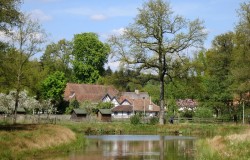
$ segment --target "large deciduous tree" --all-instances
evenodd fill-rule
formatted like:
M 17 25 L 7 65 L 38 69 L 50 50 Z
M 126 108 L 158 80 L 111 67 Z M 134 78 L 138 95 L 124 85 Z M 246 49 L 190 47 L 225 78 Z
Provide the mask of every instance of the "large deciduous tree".
M 90 83 L 94 83 L 99 77 L 99 76 L 103 74 L 105 70 L 104 65 L 107 61 L 109 53 L 110 53 L 110 49 L 108 45 L 101 42 L 98 38 L 97 34 L 93 33 L 83 33 L 81 34 L 77 34 L 74 36 L 73 43 L 73 69 L 75 76 L 77 82 Z
M 160 108 L 159 123 L 164 124 L 165 101 L 164 100 L 165 77 L 167 76 L 171 78 L 171 71 L 175 66 L 177 61 L 181 63 L 181 52 L 188 48 L 193 47 L 201 46 L 206 36 L 204 29 L 203 22 L 197 19 L 193 21 L 190 21 L 178 15 L 174 15 L 169 3 L 168 3 L 163 0 L 150 0 L 143 5 L 135 19 L 134 23 L 130 24 L 125 30 L 124 34 L 117 36 L 112 36 L 110 39 L 110 44 L 112 48 L 112 52 L 116 54 L 121 61 L 141 69 L 150 69 L 157 73 L 160 84 Z

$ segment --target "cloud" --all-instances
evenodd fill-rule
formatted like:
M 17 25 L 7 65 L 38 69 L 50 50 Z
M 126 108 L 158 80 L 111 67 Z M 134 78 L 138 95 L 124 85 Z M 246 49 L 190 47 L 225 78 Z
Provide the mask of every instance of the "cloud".
M 105 41 L 111 37 L 113 35 L 123 35 L 123 34 L 125 30 L 126 29 L 122 27 L 118 29 L 114 29 L 108 32 L 102 33 L 100 33 L 100 39 L 104 41 Z
M 33 19 L 37 19 L 42 22 L 44 22 L 52 20 L 52 17 L 48 15 L 45 14 L 42 10 L 36 9 L 34 10 L 33 10 L 30 12 L 32 20 Z
M 105 15 L 101 14 L 98 14 L 90 16 L 90 19 L 96 21 L 101 21 L 107 19 L 107 17 Z
M 11 39 L 9 37 L 5 32 L 1 31 L 0 32 L 0 41 L 5 42 L 7 42 Z
M 110 67 L 112 71 L 116 71 L 120 68 L 121 64 L 120 61 L 114 61 L 110 59 L 109 60 L 107 64 L 105 64 L 105 67 L 107 70 L 108 66 Z
M 118 17 L 135 16 L 136 14 L 136 8 L 128 7 L 122 7 L 124 8 L 118 7 L 110 7 L 104 10 L 102 9 L 104 8 L 100 8 L 82 7 L 77 7 L 73 8 L 70 8 L 59 11 L 59 12 L 64 13 L 70 14 L 78 16 L 84 16 L 88 17 L 92 20 L 97 21 L 101 21 L 105 20 L 109 18 Z
M 122 27 L 118 29 L 113 29 L 112 32 L 112 34 L 119 35 L 123 35 L 125 30 L 126 29 Z

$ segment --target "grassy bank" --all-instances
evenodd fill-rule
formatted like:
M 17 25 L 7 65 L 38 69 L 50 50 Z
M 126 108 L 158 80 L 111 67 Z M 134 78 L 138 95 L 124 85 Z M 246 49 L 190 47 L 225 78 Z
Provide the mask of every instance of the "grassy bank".
M 69 129 L 61 126 L 55 125 L 22 125 L 18 124 L 20 125 L 8 125 L 0 126 L 0 155 L 1 159 L 26 159 L 28 158 L 23 158 L 29 155 L 36 154 L 36 151 L 40 151 L 45 150 L 50 148 L 54 148 L 63 144 L 67 144 L 77 139 L 77 138 L 76 134 Z
M 130 123 L 114 122 L 110 123 L 92 122 L 83 122 L 79 123 L 75 122 L 67 122 L 60 124 L 62 125 L 69 128 L 75 132 L 78 133 L 83 133 L 87 135 L 90 134 L 171 134 L 171 135 L 175 134 L 180 135 L 178 134 L 197 136 L 204 136 L 223 135 L 228 134 L 239 133 L 245 129 L 246 127 L 241 125 L 229 124 L 209 124 L 187 123 L 177 124 L 155 125 L 144 124 L 136 125 L 131 125 Z
M 250 149 L 249 151 L 250 145 L 250 128 L 242 133 L 223 136 L 216 136 L 212 138 L 202 139 L 197 142 L 197 158 L 198 160 L 202 159 L 207 160 L 219 160 L 223 159 L 230 160 L 249 160 L 250 158 Z

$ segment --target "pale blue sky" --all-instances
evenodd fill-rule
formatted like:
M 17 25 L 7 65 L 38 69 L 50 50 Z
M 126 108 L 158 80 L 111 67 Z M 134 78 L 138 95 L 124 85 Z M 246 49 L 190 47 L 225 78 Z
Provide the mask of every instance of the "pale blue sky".
M 97 32 L 103 41 L 110 34 L 117 32 L 132 22 L 137 13 L 137 8 L 140 8 L 145 0 L 90 0 L 92 1 L 84 0 L 24 0 L 24 4 L 22 6 L 22 11 L 32 13 L 34 17 L 38 18 L 47 32 L 51 34 L 51 40 L 56 41 L 65 38 L 69 40 L 74 36 L 72 35 L 83 32 Z M 182 15 L 187 18 L 191 19 L 199 18 L 205 21 L 205 25 L 209 33 L 208 39 L 206 43 L 206 47 L 210 47 L 210 41 L 217 35 L 232 30 L 237 22 L 237 18 L 236 9 L 238 9 L 241 2 L 245 0 L 169 0 L 170 3 L 175 13 Z
M 92 1 L 84 0 L 24 0 L 24 4 L 22 6 L 22 11 L 30 13 L 36 18 L 38 18 L 46 31 L 50 34 L 50 41 L 56 42 L 57 41 L 64 38 L 68 40 L 71 40 L 75 34 L 86 32 L 94 32 L 98 34 L 101 40 L 105 42 L 106 39 L 109 35 L 120 31 L 132 22 L 137 13 L 137 8 L 140 8 L 145 0 L 90 0 Z M 238 18 L 236 11 L 240 7 L 240 3 L 247 1 L 245 0 L 168 0 L 175 13 L 183 16 L 191 20 L 198 18 L 204 20 L 208 35 L 205 45 L 206 48 L 209 48 L 214 37 L 225 32 L 232 31 L 237 23 Z

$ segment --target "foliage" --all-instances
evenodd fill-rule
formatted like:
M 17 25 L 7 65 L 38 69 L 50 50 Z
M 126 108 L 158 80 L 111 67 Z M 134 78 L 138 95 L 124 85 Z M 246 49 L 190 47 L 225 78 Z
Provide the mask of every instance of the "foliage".
M 212 118 L 213 117 L 213 113 L 211 109 L 203 107 L 198 107 L 196 110 L 195 108 L 194 117 L 201 118 Z
M 114 107 L 114 105 L 110 102 L 101 102 L 97 104 L 96 108 L 101 109 L 110 109 Z
M 164 123 L 164 108 L 165 106 L 164 101 L 165 77 L 167 76 L 171 78 L 178 74 L 172 70 L 178 68 L 180 68 L 182 62 L 185 62 L 185 58 L 180 53 L 192 46 L 201 46 L 206 34 L 204 31 L 203 23 L 199 20 L 190 21 L 178 15 L 174 15 L 169 3 L 162 0 L 150 0 L 143 5 L 135 19 L 135 22 L 126 27 L 124 34 L 117 36 L 112 36 L 110 39 L 110 44 L 112 48 L 112 52 L 116 55 L 118 59 L 129 66 L 132 66 L 141 70 L 148 70 L 153 71 L 158 75 L 157 79 L 160 83 L 160 108 L 161 108 L 159 120 L 160 125 Z
M 139 125 L 141 122 L 141 117 L 140 116 L 136 114 L 136 115 L 131 116 L 130 119 L 130 123 L 133 125 Z
M 80 108 L 81 108 L 85 109 L 88 115 L 91 115 L 93 113 L 97 113 L 97 111 L 95 105 L 89 101 L 85 101 L 80 104 Z
M 151 117 L 149 123 L 149 124 L 154 125 L 155 125 L 159 122 L 159 118 L 157 117 Z
M 249 101 L 249 95 L 247 98 L 246 93 L 248 92 L 249 94 L 250 88 L 250 80 L 249 82 L 250 76 L 249 72 L 250 68 L 250 44 L 249 38 L 250 24 L 249 18 L 250 14 L 250 2 L 245 2 L 241 4 L 241 8 L 238 10 L 239 18 L 239 23 L 236 27 L 236 34 L 235 38 L 236 42 L 231 70 L 233 83 L 232 88 L 237 96 L 238 101 Z
M 58 71 L 51 75 L 50 75 L 42 82 L 41 86 L 42 90 L 42 94 L 45 99 L 51 99 L 54 103 L 55 104 L 61 101 L 62 99 L 62 95 L 66 86 L 66 81 L 64 73 Z
M 48 45 L 47 46 L 45 51 L 41 58 L 41 62 L 46 69 L 48 70 L 48 74 L 50 74 L 56 71 L 60 71 L 64 73 L 66 77 L 70 79 L 72 75 L 72 68 L 71 70 L 72 62 L 71 64 L 72 58 L 72 54 L 73 46 L 71 41 L 68 41 L 64 39 L 63 39 L 61 40 L 60 40 L 56 43 L 52 43 Z
M 178 112 L 177 107 L 176 100 L 172 98 L 170 99 L 168 99 L 167 104 L 167 117 L 171 117 L 176 116 L 174 115 Z
M 191 118 L 193 118 L 194 114 L 194 112 L 195 111 L 186 109 L 180 112 L 180 117 Z
M 6 94 L 0 93 L 0 108 L 7 114 L 12 114 L 14 113 L 15 105 L 16 91 L 10 91 L 9 94 Z M 18 104 L 19 108 L 24 108 L 31 111 L 36 108 L 39 108 L 41 104 L 33 97 L 29 97 L 28 94 L 29 93 L 25 90 L 19 93 L 19 99 Z
M 73 42 L 73 51 L 72 53 L 74 57 L 73 60 L 73 69 L 75 77 L 75 81 L 85 83 L 93 83 L 97 81 L 100 75 L 103 75 L 104 71 L 104 65 L 107 61 L 108 55 L 110 50 L 107 44 L 102 43 L 98 38 L 97 34 L 93 33 L 84 33 L 80 34 L 76 34 L 74 37 Z
M 18 7 L 19 7 L 21 1 L 19 0 L 1 0 L 0 17 L 0 31 L 3 31 L 8 32 L 10 28 L 10 26 L 14 26 L 18 25 L 19 22 L 20 24 L 20 18 L 19 18 L 21 14 Z
M 70 114 L 73 110 L 74 109 L 79 108 L 80 107 L 80 103 L 75 99 L 74 100 L 70 102 L 69 106 L 67 107 L 65 112 L 66 114 Z

